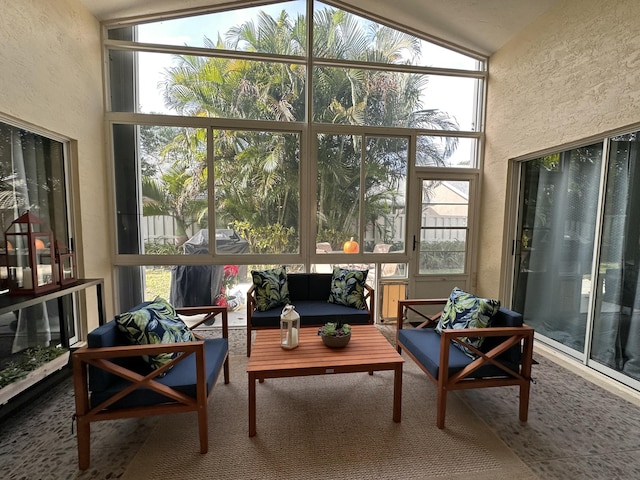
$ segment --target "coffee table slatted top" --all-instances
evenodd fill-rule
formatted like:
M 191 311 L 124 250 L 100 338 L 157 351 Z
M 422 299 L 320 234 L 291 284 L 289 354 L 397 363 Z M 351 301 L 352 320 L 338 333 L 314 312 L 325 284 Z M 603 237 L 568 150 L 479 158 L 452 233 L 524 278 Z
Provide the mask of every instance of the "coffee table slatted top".
M 337 373 L 362 370 L 364 364 L 375 370 L 393 369 L 405 361 L 374 325 L 357 325 L 352 327 L 351 339 L 348 345 L 342 348 L 328 348 L 317 334 L 318 327 L 303 327 L 300 331 L 298 348 L 287 350 L 280 347 L 280 330 L 259 330 L 247 366 L 247 372 L 260 376 L 261 371 L 270 377 L 277 376 L 287 376 L 288 370 L 292 375 L 319 374 L 319 370 L 335 368 Z

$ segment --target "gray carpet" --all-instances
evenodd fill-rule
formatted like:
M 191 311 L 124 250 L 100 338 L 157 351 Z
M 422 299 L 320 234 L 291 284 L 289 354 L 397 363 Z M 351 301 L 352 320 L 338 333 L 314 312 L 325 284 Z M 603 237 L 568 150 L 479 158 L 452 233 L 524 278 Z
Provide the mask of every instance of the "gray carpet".
M 499 438 L 542 479 L 598 479 L 607 480 L 640 478 L 640 408 L 605 390 L 536 353 L 539 364 L 534 366 L 535 383 L 532 387 L 531 405 L 528 425 L 519 425 L 515 404 L 517 393 L 512 387 L 458 392 L 451 396 L 465 401 Z M 72 384 L 68 378 L 20 411 L 0 422 L 0 479 L 54 480 L 63 479 L 110 479 L 121 478 L 141 447 L 159 424 L 160 418 L 134 419 L 99 423 L 92 426 L 92 466 L 88 471 L 80 473 L 77 468 L 76 440 L 71 420 L 74 409 Z M 246 354 L 245 329 L 232 329 L 231 344 L 232 354 L 241 355 Z M 423 444 L 408 446 L 418 456 L 434 455 L 432 446 Z M 386 456 L 394 456 L 383 438 L 376 440 L 375 448 Z M 422 402 L 426 428 L 432 424 L 430 404 Z M 393 424 L 387 407 L 381 409 L 381 425 Z M 215 432 L 211 431 L 210 455 L 217 453 Z M 264 420 L 259 411 L 257 440 L 263 433 Z M 232 386 L 245 385 L 246 377 L 232 377 Z M 381 326 L 382 332 L 392 339 L 391 327 Z M 241 406 L 237 414 L 246 418 L 245 408 Z M 424 379 L 424 389 L 433 389 L 432 385 Z M 387 394 L 375 396 L 390 402 Z M 403 414 L 407 414 L 407 405 L 403 401 Z M 217 385 L 216 389 L 224 390 L 225 385 Z M 214 327 L 209 334 L 217 334 Z M 405 418 L 401 426 L 408 425 Z

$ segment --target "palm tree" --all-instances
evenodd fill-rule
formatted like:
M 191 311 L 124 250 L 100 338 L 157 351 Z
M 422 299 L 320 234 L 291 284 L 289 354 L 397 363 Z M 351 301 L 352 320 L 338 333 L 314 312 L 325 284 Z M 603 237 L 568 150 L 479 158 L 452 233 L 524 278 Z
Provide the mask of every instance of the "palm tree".
M 380 70 L 318 67 L 314 73 L 314 120 L 321 122 L 455 130 L 458 125 L 444 112 L 422 109 L 420 98 L 427 84 L 427 76 Z M 350 14 L 338 10 L 326 9 L 316 13 L 314 25 L 315 54 L 320 57 L 392 64 L 409 64 L 420 55 L 420 42 L 414 37 L 390 28 L 372 23 L 366 28 Z M 331 136 L 321 136 L 319 140 L 318 165 L 318 193 L 319 230 L 342 230 L 346 238 L 358 230 L 360 186 L 359 182 L 362 139 L 343 139 L 336 144 L 336 139 Z M 407 143 L 400 139 L 378 137 L 366 143 L 365 195 L 364 218 L 372 227 L 382 225 L 376 220 L 391 213 L 390 207 L 394 202 L 398 189 L 406 175 L 407 155 Z M 457 141 L 447 139 L 445 151 L 441 153 L 428 137 L 420 136 L 419 154 L 443 164 L 455 149 Z M 388 232 L 378 232 L 383 239 Z M 340 212 L 338 219 L 334 212 Z
M 208 58 L 184 55 L 177 57 L 177 64 L 167 70 L 163 87 L 166 104 L 181 114 L 247 119 L 266 119 L 282 121 L 303 120 L 305 116 L 305 67 L 294 64 L 252 61 L 242 59 Z M 215 131 L 214 154 L 217 220 L 220 227 L 241 219 L 257 226 L 277 224 L 297 229 L 299 224 L 299 179 L 300 141 L 297 135 L 233 130 Z M 365 218 L 371 220 L 387 214 L 398 187 L 406 175 L 406 144 L 390 138 L 364 144 L 362 137 L 345 135 L 320 135 L 318 154 L 318 210 L 320 227 L 344 232 L 347 237 L 358 231 L 360 189 L 365 188 Z M 454 129 L 456 124 L 443 112 L 422 109 L 420 98 L 427 81 L 427 76 L 380 70 L 318 66 L 313 73 L 313 118 L 315 122 Z M 385 63 L 409 63 L 419 54 L 420 42 L 414 37 L 383 26 L 372 24 L 365 28 L 359 18 L 343 11 L 328 7 L 314 13 L 314 57 Z M 305 57 L 305 16 L 292 18 L 284 11 L 274 18 L 262 12 L 256 19 L 231 28 L 214 42 L 205 38 L 206 46 L 230 50 L 277 53 Z M 361 184 L 361 148 L 367 148 L 366 175 Z M 429 148 L 428 139 L 423 139 L 425 149 L 434 159 L 439 152 Z
M 206 192 L 206 156 L 204 130 L 200 129 L 169 129 L 174 135 L 168 144 L 161 143 L 168 133 L 166 129 L 144 128 L 142 131 L 143 145 L 148 149 L 143 152 L 143 167 L 149 174 L 142 174 L 142 203 L 144 216 L 169 216 L 174 219 L 176 227 L 175 245 L 182 245 L 188 238 L 187 231 L 193 224 L 198 223 L 204 228 L 208 207 Z M 154 134 L 160 136 L 160 141 L 154 138 Z

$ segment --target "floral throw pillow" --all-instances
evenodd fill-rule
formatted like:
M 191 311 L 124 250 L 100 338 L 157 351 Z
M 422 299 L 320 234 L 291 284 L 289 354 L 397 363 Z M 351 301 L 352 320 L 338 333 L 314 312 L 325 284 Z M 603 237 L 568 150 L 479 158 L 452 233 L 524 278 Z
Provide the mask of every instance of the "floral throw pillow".
M 362 310 L 366 308 L 366 303 L 364 295 L 364 288 L 369 270 L 353 270 L 343 269 L 334 265 L 331 283 L 331 288 L 328 302 L 351 307 Z
M 489 326 L 492 318 L 500 307 L 500 301 L 498 300 L 477 297 L 460 289 L 455 286 L 451 293 L 438 323 L 434 329 L 439 333 L 446 329 L 484 328 Z M 460 337 L 461 340 L 479 349 L 484 340 L 484 337 Z M 477 358 L 476 354 L 466 347 L 456 342 L 452 343 L 467 355 L 472 358 Z
M 259 271 L 253 270 L 251 272 L 256 294 L 256 309 L 259 311 L 266 311 L 272 308 L 286 305 L 290 303 L 286 269 L 284 266 L 272 269 Z
M 143 303 L 124 313 L 117 316 L 116 321 L 119 328 L 132 343 L 140 345 L 185 342 L 195 340 L 193 333 L 179 317 L 171 304 L 161 297 L 157 297 L 152 301 Z M 178 353 L 164 353 L 151 356 L 143 356 L 153 369 L 159 368 L 167 363 L 175 357 Z

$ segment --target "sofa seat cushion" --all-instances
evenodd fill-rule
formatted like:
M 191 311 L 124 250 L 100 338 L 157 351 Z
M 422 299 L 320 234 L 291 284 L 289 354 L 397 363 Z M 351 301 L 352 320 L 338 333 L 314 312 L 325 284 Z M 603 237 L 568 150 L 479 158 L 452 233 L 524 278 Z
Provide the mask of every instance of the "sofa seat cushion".
M 434 329 L 426 328 L 403 328 L 398 331 L 398 338 L 404 349 L 413 355 L 420 364 L 437 380 L 438 376 L 440 360 L 440 348 L 441 336 Z M 474 361 L 461 350 L 456 348 L 449 348 L 449 376 L 461 370 Z M 492 377 L 505 377 L 505 372 L 501 369 L 492 365 L 484 365 L 469 376 L 475 378 Z M 517 372 L 517 365 L 505 361 L 504 365 Z
M 370 317 L 368 310 L 360 310 L 342 305 L 331 304 L 321 300 L 311 301 L 306 301 L 302 300 L 291 303 L 295 306 L 295 310 L 300 316 L 300 321 L 302 326 L 321 325 L 328 321 L 335 322 L 340 322 L 352 324 L 368 324 Z M 252 314 L 251 323 L 253 327 L 279 327 L 280 323 L 281 308 L 274 308 L 264 312 L 256 311 Z
M 196 397 L 197 384 L 196 379 L 196 355 L 192 354 L 179 361 L 164 377 L 154 379 L 159 382 L 194 398 Z M 228 340 L 225 338 L 205 339 L 205 372 L 207 380 L 206 388 L 208 394 L 214 386 L 227 354 L 228 350 Z M 116 402 L 111 408 L 120 408 L 153 405 L 165 401 L 171 401 L 159 393 L 146 389 L 136 389 L 128 395 Z M 108 374 L 111 380 L 105 389 L 92 391 L 90 399 L 92 407 L 122 391 L 130 383 L 116 375 Z

